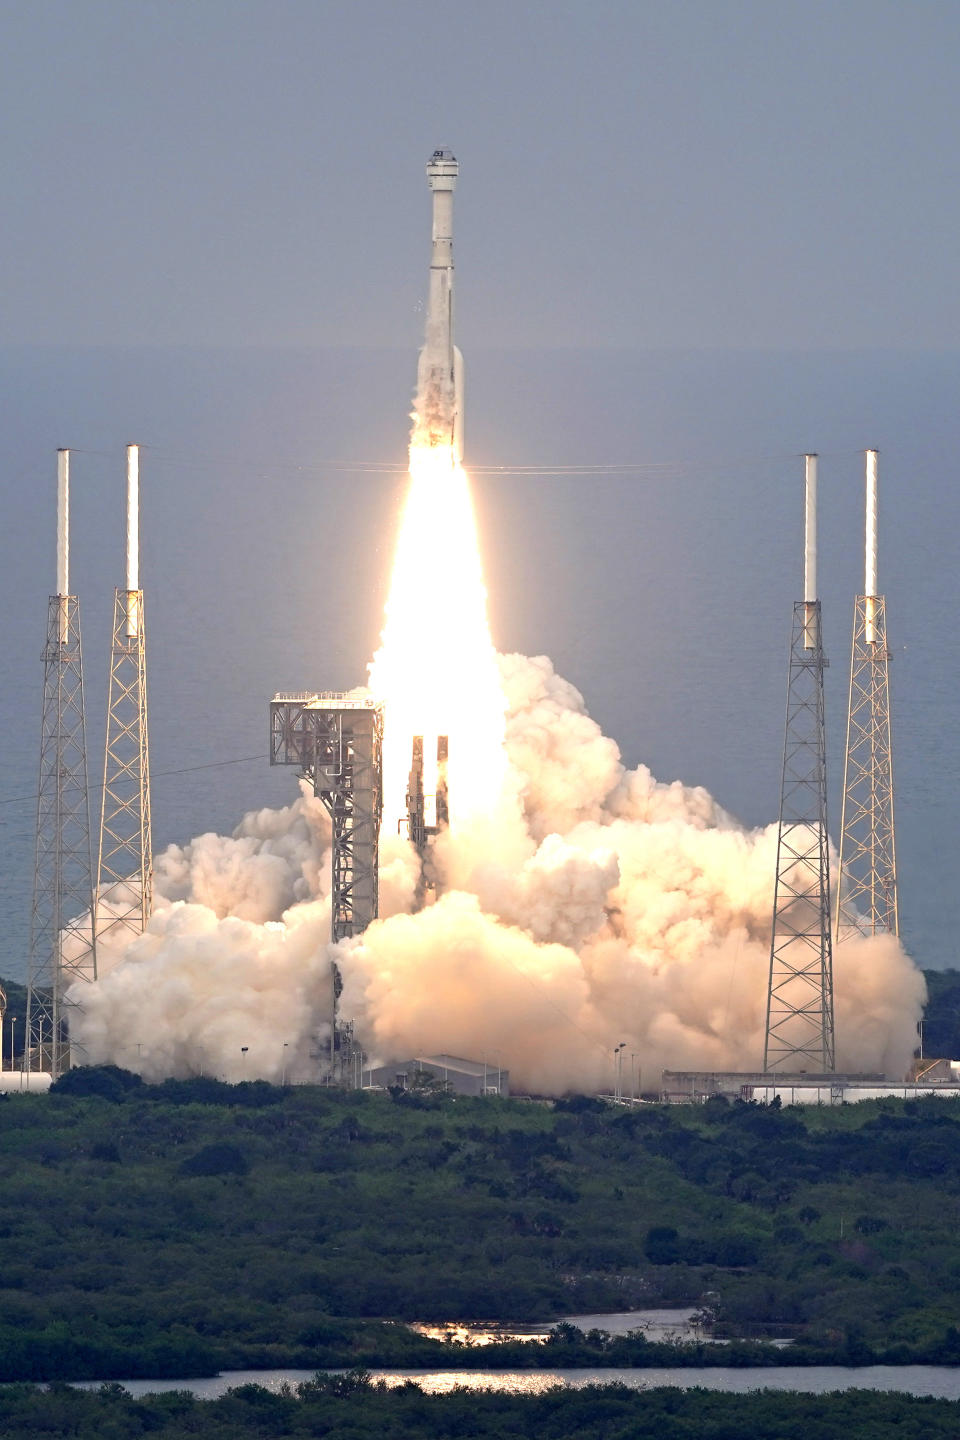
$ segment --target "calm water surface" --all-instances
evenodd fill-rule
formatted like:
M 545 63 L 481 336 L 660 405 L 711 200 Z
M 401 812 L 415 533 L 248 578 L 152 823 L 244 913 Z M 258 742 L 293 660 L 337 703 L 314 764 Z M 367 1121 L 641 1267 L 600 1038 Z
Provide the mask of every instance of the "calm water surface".
M 669 1386 L 686 1389 L 698 1387 L 716 1391 L 742 1393 L 764 1389 L 819 1394 L 852 1389 L 887 1391 L 955 1400 L 960 1399 L 960 1368 L 932 1366 L 810 1367 L 781 1367 L 759 1368 L 570 1369 L 527 1372 L 491 1371 L 373 1371 L 370 1378 L 394 1389 L 412 1381 L 428 1394 L 446 1393 L 458 1386 L 517 1394 L 539 1394 L 554 1386 L 577 1388 L 599 1384 L 621 1384 L 636 1390 Z M 234 1387 L 254 1383 L 276 1392 L 284 1385 L 294 1386 L 313 1378 L 312 1370 L 227 1371 L 214 1378 L 197 1379 L 120 1381 L 133 1396 L 187 1389 L 200 1399 L 216 1399 Z M 84 1382 L 76 1388 L 94 1389 L 104 1382 Z
M 684 1308 L 634 1310 L 626 1312 L 569 1315 L 556 1320 L 534 1324 L 524 1324 L 505 1322 L 468 1322 L 412 1323 L 410 1328 L 429 1338 L 483 1346 L 508 1340 L 531 1341 L 545 1341 L 557 1324 L 566 1323 L 586 1332 L 597 1328 L 617 1337 L 641 1329 L 649 1341 L 684 1341 L 707 1340 L 702 1327 L 694 1324 L 694 1317 L 698 1312 L 694 1307 Z

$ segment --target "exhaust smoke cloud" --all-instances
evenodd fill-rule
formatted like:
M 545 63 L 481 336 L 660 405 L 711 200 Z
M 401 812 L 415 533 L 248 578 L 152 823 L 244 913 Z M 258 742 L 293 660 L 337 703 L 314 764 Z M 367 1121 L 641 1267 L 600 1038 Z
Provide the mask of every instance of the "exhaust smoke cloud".
M 159 857 L 154 912 L 145 934 L 126 945 L 107 931 L 97 948 L 101 979 L 72 991 L 71 1045 L 87 1063 L 115 1062 L 153 1079 L 204 1073 L 229 1079 L 316 1080 L 329 1049 L 334 961 L 343 983 L 338 1009 L 372 1064 L 443 1051 L 508 1067 L 513 1088 L 543 1094 L 610 1087 L 613 1048 L 621 1044 L 654 1089 L 663 1068 L 758 1069 L 762 1058 L 777 827 L 748 833 L 702 789 L 656 782 L 644 766 L 632 772 L 546 657 L 497 656 L 489 632 L 482 570 L 467 476 L 460 462 L 463 412 L 462 370 L 453 340 L 452 192 L 459 166 L 449 151 L 436 151 L 427 166 L 435 209 L 427 338 L 420 360 L 408 487 L 380 647 L 370 667 L 370 694 L 384 706 L 384 803 L 380 845 L 379 916 L 363 934 L 330 946 L 330 826 L 320 801 L 306 793 L 287 808 L 248 814 L 232 836 L 204 835 Z M 925 982 L 895 939 L 852 940 L 834 954 L 838 1068 L 902 1075 L 911 1057 Z M 430 892 L 422 909 L 421 859 L 404 832 L 412 737 L 423 736 L 424 795 L 438 790 L 437 740 L 448 738 L 449 825 L 430 841 Z M 428 405 L 428 393 L 443 398 L 442 414 Z
M 746 832 L 703 789 L 656 782 L 647 769 L 625 770 L 615 744 L 590 718 L 577 691 L 556 674 L 548 658 L 499 657 L 499 675 L 505 702 L 505 782 L 496 805 L 438 837 L 435 859 L 440 881 L 436 903 L 412 914 L 419 860 L 403 835 L 384 833 L 381 849 L 381 917 L 361 936 L 341 943 L 334 952 L 344 983 L 339 1009 L 373 1062 L 441 1051 L 488 1059 L 510 1069 L 514 1087 L 546 1095 L 611 1085 L 613 1046 L 623 1041 L 653 1088 L 663 1067 L 757 1069 L 762 1051 L 776 828 Z M 228 1079 L 313 1080 L 328 1033 L 330 1007 L 329 824 L 319 801 L 305 794 L 287 808 L 250 813 L 230 837 L 207 835 L 163 853 L 157 865 L 157 907 L 146 934 L 118 951 L 102 944 L 102 980 L 84 989 L 71 1031 L 87 1063 L 116 1062 L 154 1079 L 205 1072 Z M 896 940 L 886 936 L 845 943 L 835 955 L 838 1068 L 902 1074 L 909 1062 L 924 997 L 924 981 Z

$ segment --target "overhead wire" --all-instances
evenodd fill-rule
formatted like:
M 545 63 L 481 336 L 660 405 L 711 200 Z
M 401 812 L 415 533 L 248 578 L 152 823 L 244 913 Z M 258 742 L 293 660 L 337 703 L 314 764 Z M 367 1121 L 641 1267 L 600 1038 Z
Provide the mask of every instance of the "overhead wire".
M 639 476 L 653 478 L 700 473 L 716 473 L 738 468 L 780 464 L 802 458 L 802 452 L 761 452 L 722 457 L 684 458 L 606 462 L 547 462 L 504 464 L 475 462 L 466 464 L 467 471 L 473 476 L 564 477 L 620 477 Z M 187 453 L 143 443 L 141 449 L 156 458 L 159 463 L 198 468 L 224 464 L 258 473 L 320 473 L 325 472 L 379 475 L 407 475 L 407 461 L 374 460 L 358 458 L 312 458 L 308 461 L 257 460 L 246 454 L 195 451 Z M 829 452 L 830 457 L 860 455 L 860 450 Z M 103 455 L 109 452 L 79 450 L 75 453 Z
M 238 764 L 270 759 L 269 755 L 259 754 L 254 756 L 236 757 L 214 762 L 206 762 L 195 765 L 151 772 L 151 782 L 156 779 Z M 32 794 L 12 797 L 0 798 L 0 806 L 22 803 L 38 803 L 38 792 Z M 102 790 L 103 782 L 88 784 L 88 791 Z

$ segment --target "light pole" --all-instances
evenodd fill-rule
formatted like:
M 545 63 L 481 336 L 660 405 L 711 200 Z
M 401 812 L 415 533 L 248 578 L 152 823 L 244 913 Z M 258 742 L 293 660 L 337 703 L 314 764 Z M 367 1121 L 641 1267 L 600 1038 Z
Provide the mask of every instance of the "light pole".
M 12 1073 L 15 1067 L 15 1027 L 17 1018 L 14 1014 L 11 1018 L 10 1047 L 10 1068 Z
M 631 1080 L 631 1103 L 639 1099 L 639 1083 L 635 1084 L 635 1063 L 639 1052 L 630 1052 L 631 1064 L 630 1078 Z
M 242 1072 L 245 1080 L 246 1072 L 246 1058 L 249 1047 L 247 1046 L 241 1046 L 242 1064 Z
M 283 1042 L 282 1057 L 281 1086 L 284 1087 L 286 1084 L 286 1066 L 287 1062 L 286 1051 L 288 1047 L 288 1042 Z
M 615 1079 L 615 1087 L 614 1100 L 619 1101 L 622 1097 L 622 1052 L 627 1042 L 620 1042 L 613 1052 L 615 1057 L 616 1066 Z

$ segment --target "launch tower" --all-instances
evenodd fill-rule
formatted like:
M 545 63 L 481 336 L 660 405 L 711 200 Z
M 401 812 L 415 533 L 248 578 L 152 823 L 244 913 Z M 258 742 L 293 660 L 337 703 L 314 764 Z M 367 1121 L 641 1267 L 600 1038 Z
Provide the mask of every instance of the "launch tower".
M 375 702 L 339 692 L 277 694 L 271 704 L 270 764 L 297 766 L 323 803 L 332 820 L 331 939 L 333 943 L 362 932 L 378 914 L 378 851 L 382 801 L 382 757 L 383 711 Z M 342 1078 L 350 1073 L 351 1042 L 337 1024 L 337 1003 L 341 987 L 339 971 L 333 963 L 333 999 L 330 1048 L 330 1079 Z
M 823 676 L 826 663 L 822 646 L 820 601 L 817 597 L 816 557 L 817 456 L 805 456 L 805 599 L 794 603 L 789 669 L 763 1071 L 832 1072 L 835 1066 L 830 889 Z
M 889 690 L 889 651 L 886 638 L 885 597 L 878 594 L 877 450 L 866 451 L 865 593 L 855 598 L 840 851 L 838 876 L 837 941 L 848 935 L 887 933 L 899 935 Z
M 151 912 L 153 876 L 143 591 L 139 586 L 139 446 L 127 446 L 127 506 L 126 589 L 116 589 L 97 871 L 96 930 L 98 938 L 127 939 L 142 933 Z
M 65 992 L 75 982 L 96 979 L 96 957 L 80 623 L 78 597 L 69 593 L 69 450 L 58 450 L 57 527 L 57 593 L 49 597 L 46 633 L 34 881 L 31 925 L 24 1068 L 49 1072 L 54 1080 L 70 1065 Z

